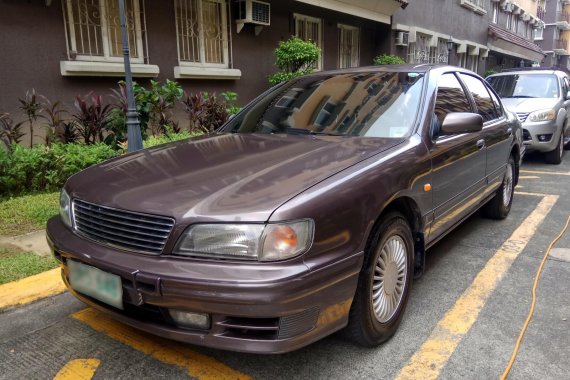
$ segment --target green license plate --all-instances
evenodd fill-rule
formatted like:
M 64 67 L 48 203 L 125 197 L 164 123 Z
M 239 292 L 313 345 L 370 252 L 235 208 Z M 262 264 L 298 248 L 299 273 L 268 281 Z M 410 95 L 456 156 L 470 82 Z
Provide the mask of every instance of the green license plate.
M 121 281 L 121 277 L 103 271 L 97 268 L 74 261 L 68 260 L 68 268 L 70 285 L 74 290 L 122 310 L 123 308 L 123 293 Z

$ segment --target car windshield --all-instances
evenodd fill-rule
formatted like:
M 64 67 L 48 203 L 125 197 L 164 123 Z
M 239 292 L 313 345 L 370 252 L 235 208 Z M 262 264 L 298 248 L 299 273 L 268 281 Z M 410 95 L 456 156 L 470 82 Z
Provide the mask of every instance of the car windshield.
M 557 77 L 552 74 L 514 74 L 512 75 L 504 75 L 489 77 L 487 80 L 501 98 L 557 98 L 559 95 L 557 82 Z
M 423 82 L 423 74 L 410 72 L 378 72 L 374 73 L 326 74 L 303 77 L 288 82 L 272 89 L 249 105 L 222 128 L 220 132 L 243 133 L 290 134 L 381 137 L 395 138 L 404 136 L 410 133 L 419 107 Z

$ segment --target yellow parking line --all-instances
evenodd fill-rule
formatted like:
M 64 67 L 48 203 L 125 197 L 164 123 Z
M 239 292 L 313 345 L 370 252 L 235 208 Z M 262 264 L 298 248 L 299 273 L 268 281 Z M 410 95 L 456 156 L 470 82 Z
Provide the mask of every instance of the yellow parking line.
M 91 380 L 100 364 L 100 360 L 96 359 L 76 359 L 68 362 L 56 375 L 53 380 Z
M 536 231 L 536 229 L 550 211 L 558 199 L 557 195 L 545 195 L 533 211 L 519 226 L 481 270 L 471 284 L 451 308 L 439 322 L 429 337 L 401 370 L 396 379 L 436 379 L 464 336 L 470 329 L 477 319 L 485 303 L 514 261 L 523 250 Z
M 61 269 L 57 268 L 46 272 L 2 285 L 0 285 L 0 310 L 9 307 L 23 305 L 34 301 L 61 293 L 65 291 L 65 287 L 61 277 Z
M 89 308 L 73 314 L 72 317 L 86 324 L 95 330 L 101 332 L 114 339 L 158 360 L 163 363 L 180 367 L 186 370 L 189 375 L 200 380 L 237 379 L 249 379 L 249 377 L 212 358 L 192 350 L 186 346 L 172 341 L 156 337 L 120 323 L 114 320 L 106 315 L 91 308 Z
M 538 179 L 541 177 L 537 176 L 519 176 L 519 179 Z
M 566 176 L 570 176 L 570 172 L 566 173 L 567 172 L 558 172 L 540 171 L 524 170 L 520 170 L 520 173 L 529 174 L 540 174 L 555 175 Z

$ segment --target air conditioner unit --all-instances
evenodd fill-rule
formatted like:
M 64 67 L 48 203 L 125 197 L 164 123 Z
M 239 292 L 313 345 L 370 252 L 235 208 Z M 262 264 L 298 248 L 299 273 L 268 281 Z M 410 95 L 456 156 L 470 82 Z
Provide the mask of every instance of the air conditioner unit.
M 255 29 L 255 34 L 258 35 L 263 27 L 264 26 L 270 26 L 270 3 L 254 0 L 237 0 L 238 6 L 236 18 L 237 28 L 237 34 L 242 30 L 244 25 L 248 23 L 257 25 Z
M 409 34 L 408 32 L 404 32 L 400 31 L 401 32 L 397 32 L 395 40 L 395 45 L 398 46 L 408 46 Z

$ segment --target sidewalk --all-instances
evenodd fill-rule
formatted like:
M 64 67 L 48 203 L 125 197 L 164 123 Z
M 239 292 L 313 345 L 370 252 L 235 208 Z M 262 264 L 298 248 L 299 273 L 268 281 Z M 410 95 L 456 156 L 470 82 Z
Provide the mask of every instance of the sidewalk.
M 32 252 L 40 256 L 45 257 L 51 255 L 51 251 L 47 243 L 46 238 L 46 233 L 44 229 L 37 231 L 22 235 L 10 237 L 4 236 L 0 236 L 0 246 L 9 246 L 15 247 L 27 252 Z
M 64 292 L 65 286 L 61 278 L 61 269 L 59 267 L 15 281 L 0 285 L 0 312 L 6 309 L 23 305 Z M 14 248 L 43 257 L 48 257 L 52 254 L 46 239 L 45 230 L 41 230 L 30 233 L 13 237 L 0 236 L 0 247 Z

